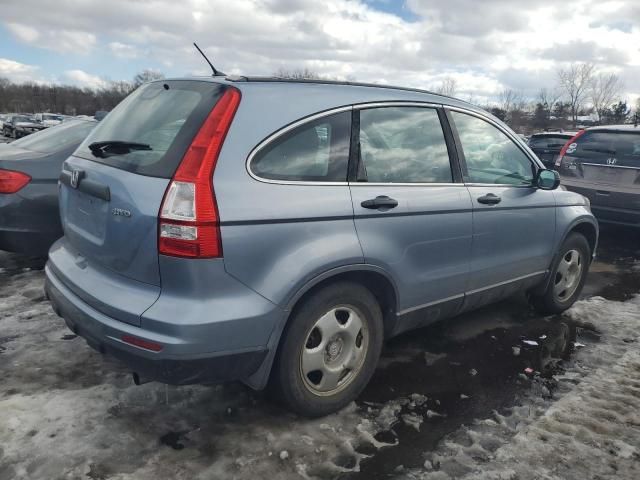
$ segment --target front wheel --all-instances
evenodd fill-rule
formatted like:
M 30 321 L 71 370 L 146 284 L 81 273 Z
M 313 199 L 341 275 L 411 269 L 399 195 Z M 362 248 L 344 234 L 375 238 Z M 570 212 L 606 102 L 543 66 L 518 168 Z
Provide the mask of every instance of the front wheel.
M 311 417 L 326 415 L 342 408 L 355 399 L 365 387 L 374 372 L 382 348 L 383 334 L 382 312 L 372 293 L 362 286 L 351 282 L 340 282 L 324 288 L 314 293 L 295 311 L 283 336 L 272 374 L 271 387 L 284 404 L 297 413 Z
M 587 240 L 581 233 L 571 233 L 562 245 L 558 256 L 552 266 L 547 287 L 542 294 L 532 296 L 531 301 L 535 309 L 544 314 L 556 314 L 561 313 L 571 307 L 579 297 L 584 285 L 589 268 L 591 256 L 591 249 Z

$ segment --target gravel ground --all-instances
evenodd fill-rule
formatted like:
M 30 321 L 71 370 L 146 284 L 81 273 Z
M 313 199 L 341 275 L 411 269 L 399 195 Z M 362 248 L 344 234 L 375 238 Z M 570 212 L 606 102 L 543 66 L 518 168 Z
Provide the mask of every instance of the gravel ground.
M 170 387 L 153 383 L 135 387 L 125 368 L 90 349 L 82 339 L 75 337 L 53 313 L 43 295 L 42 261 L 0 252 L 0 479 L 112 479 L 311 478 L 372 479 L 381 478 L 436 479 L 461 478 L 530 479 L 640 478 L 640 338 L 640 234 L 619 229 L 604 231 L 599 261 L 594 264 L 582 300 L 564 316 L 541 318 L 530 311 L 521 297 L 392 340 L 387 346 L 376 375 L 357 403 L 332 416 L 311 421 L 293 416 L 242 385 Z

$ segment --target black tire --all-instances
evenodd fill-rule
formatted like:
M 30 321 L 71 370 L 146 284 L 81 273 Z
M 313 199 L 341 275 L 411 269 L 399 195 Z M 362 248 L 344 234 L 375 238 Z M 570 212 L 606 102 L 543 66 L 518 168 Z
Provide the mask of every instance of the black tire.
M 591 248 L 586 238 L 580 233 L 574 232 L 569 235 L 562 245 L 551 267 L 549 278 L 545 291 L 539 294 L 532 294 L 530 298 L 531 303 L 536 310 L 543 314 L 558 314 L 563 312 L 572 306 L 579 297 L 582 291 L 588 273 L 591 260 Z M 560 284 L 562 277 L 560 270 L 560 264 L 569 257 L 570 252 L 578 252 L 580 256 L 581 268 L 577 282 L 571 291 L 565 291 L 567 295 L 563 296 L 557 293 L 556 286 L 563 288 Z
M 372 293 L 361 285 L 350 282 L 339 282 L 323 288 L 313 293 L 294 311 L 283 334 L 270 379 L 270 391 L 276 398 L 287 407 L 297 413 L 309 417 L 319 417 L 335 412 L 352 402 L 364 389 L 374 372 L 381 352 L 383 340 L 383 322 L 381 309 Z M 346 369 L 346 376 L 342 379 L 343 385 L 335 388 L 339 391 L 314 393 L 310 375 L 303 374 L 303 353 L 309 352 L 312 336 L 321 332 L 317 327 L 321 319 L 331 312 L 338 318 L 342 308 L 355 313 L 354 317 L 349 317 L 345 322 L 350 322 L 355 318 L 363 325 L 356 336 L 360 339 L 360 347 L 363 348 L 365 335 L 368 340 L 358 362 L 358 367 L 352 370 Z M 322 361 L 326 363 L 327 355 L 331 355 L 330 345 L 315 350 L 322 352 Z M 338 357 L 338 362 L 344 361 Z M 348 347 L 344 347 L 345 354 Z

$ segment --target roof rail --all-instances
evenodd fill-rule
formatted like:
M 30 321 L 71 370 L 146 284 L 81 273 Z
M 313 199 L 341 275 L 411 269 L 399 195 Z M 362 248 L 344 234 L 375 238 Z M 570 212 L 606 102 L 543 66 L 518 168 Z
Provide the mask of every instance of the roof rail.
M 392 85 L 334 80 L 318 79 L 297 79 L 267 76 L 256 76 L 230 75 L 225 77 L 226 80 L 232 82 L 262 82 L 285 83 L 300 83 L 309 84 L 336 85 L 353 86 L 377 88 L 384 88 L 405 91 L 430 94 L 453 99 L 464 102 L 465 101 L 450 96 L 444 95 L 427 90 L 415 88 L 396 86 Z

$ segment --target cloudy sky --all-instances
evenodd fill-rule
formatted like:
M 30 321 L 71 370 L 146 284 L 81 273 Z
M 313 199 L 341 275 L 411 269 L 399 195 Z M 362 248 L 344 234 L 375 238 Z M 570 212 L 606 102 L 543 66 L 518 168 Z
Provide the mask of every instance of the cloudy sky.
M 273 0 L 18 0 L 0 0 L 0 75 L 16 81 L 29 80 L 99 86 L 106 80 L 129 79 L 141 69 L 159 70 L 169 77 L 207 73 L 207 69 L 190 44 L 196 40 L 218 67 L 228 73 L 271 74 L 280 68 L 308 68 L 326 76 L 430 88 L 437 87 L 446 76 L 456 78 L 459 97 L 492 98 L 505 87 L 533 94 L 542 86 L 553 87 L 558 68 L 570 61 L 595 61 L 603 71 L 618 73 L 624 79 L 627 98 L 634 100 L 640 93 L 640 0 Z

